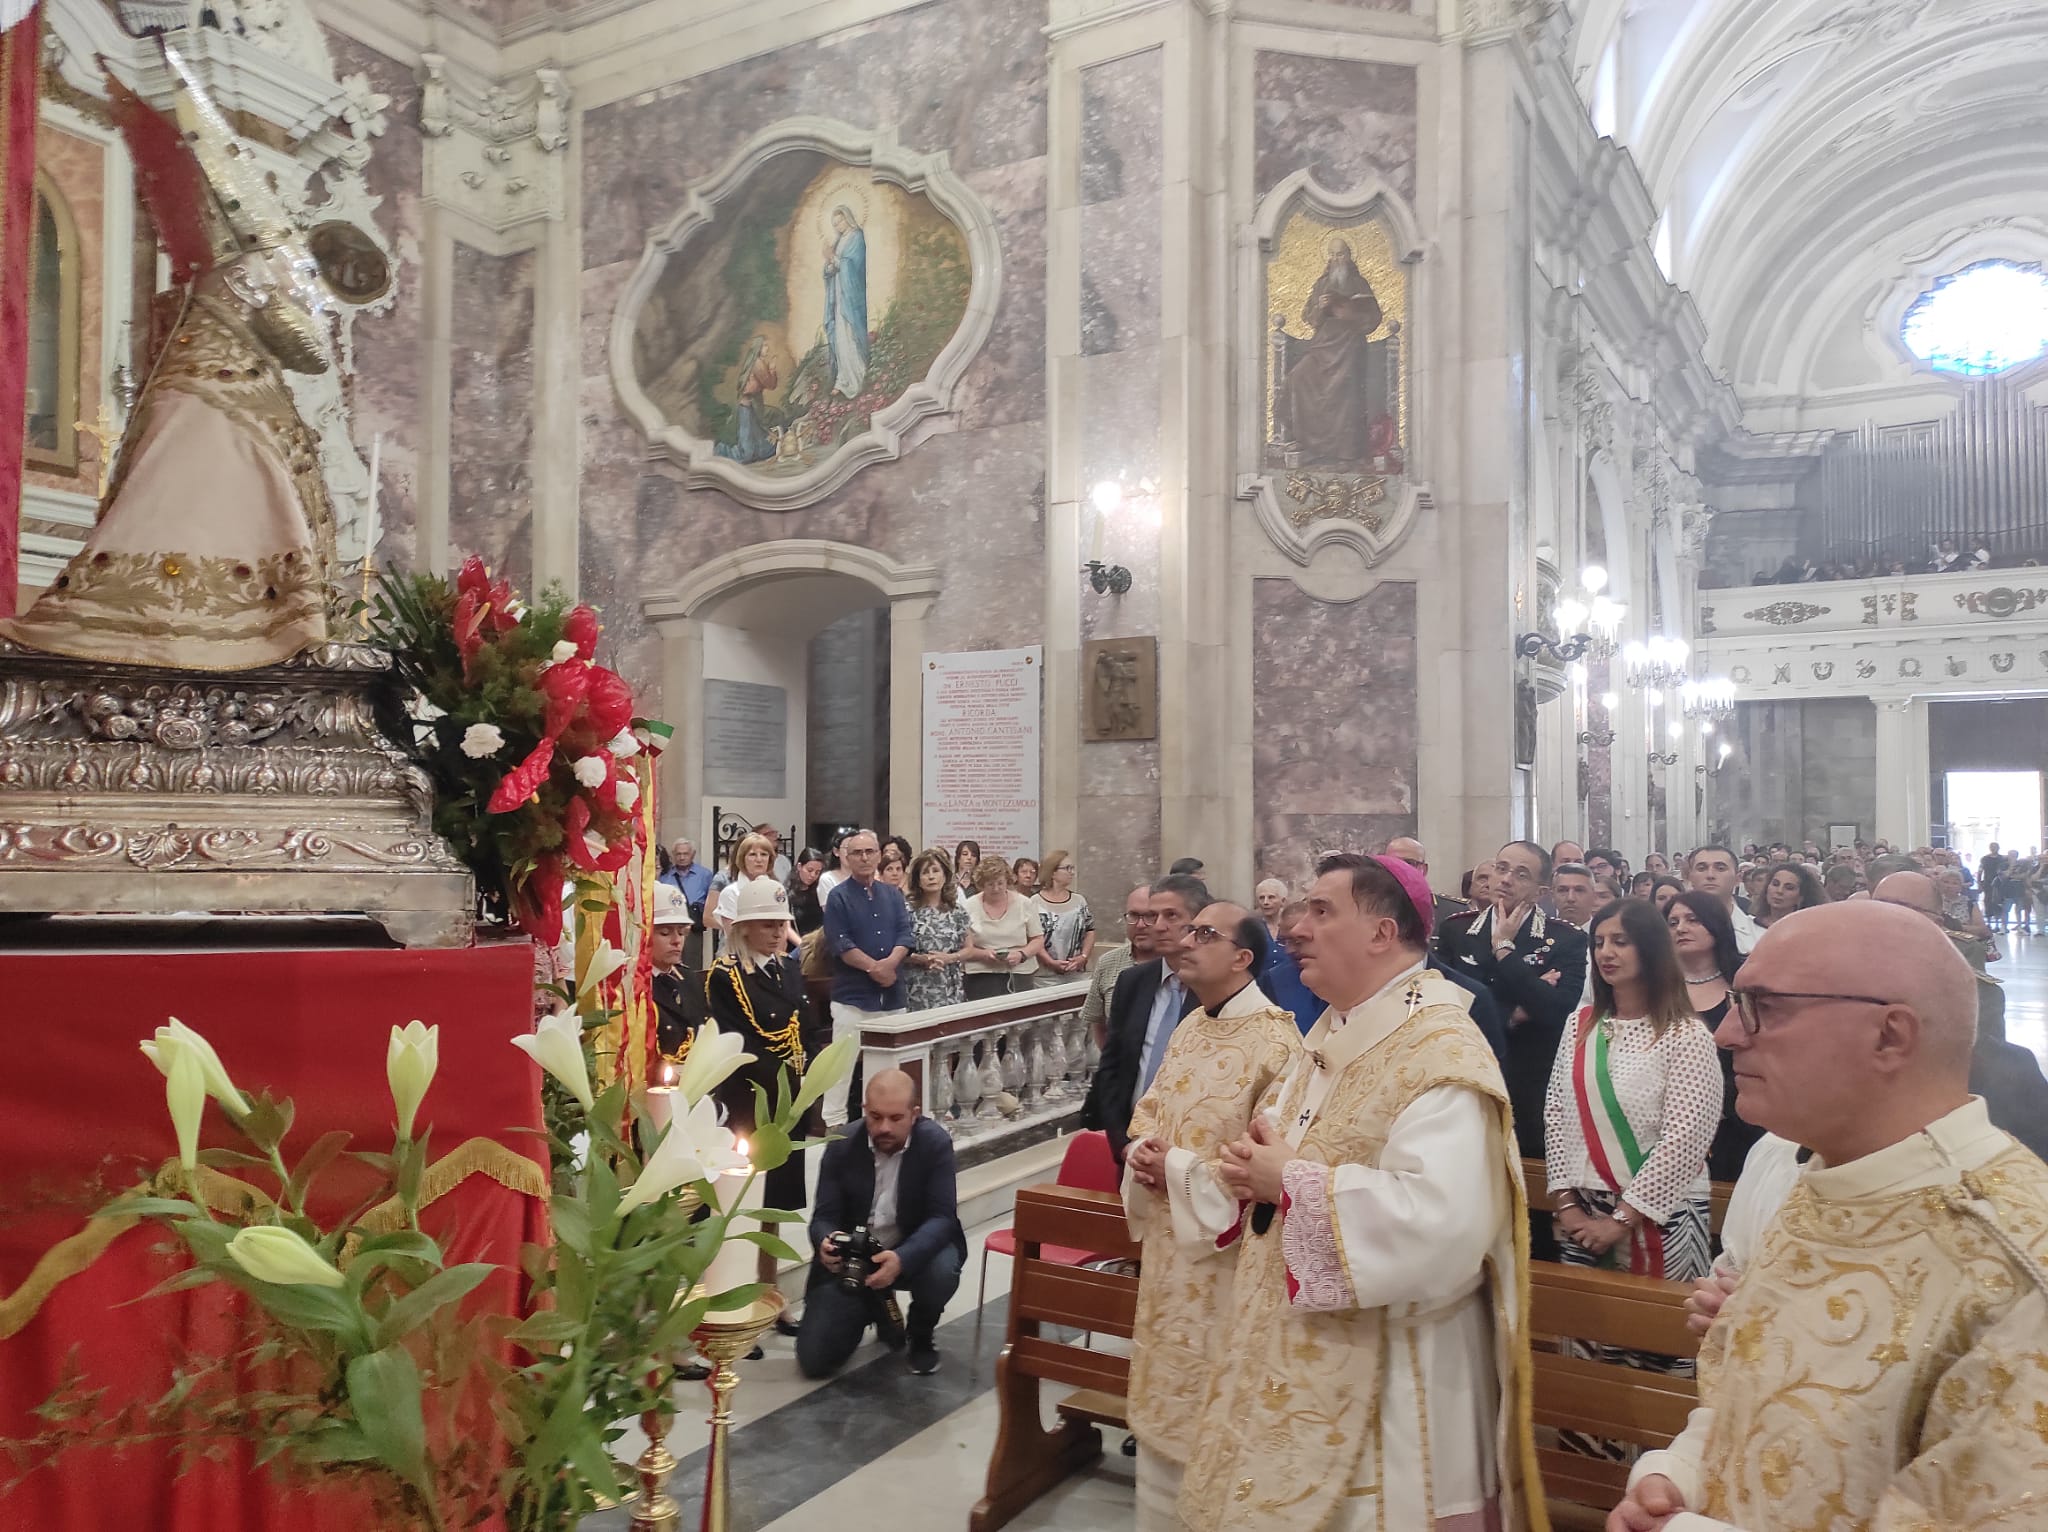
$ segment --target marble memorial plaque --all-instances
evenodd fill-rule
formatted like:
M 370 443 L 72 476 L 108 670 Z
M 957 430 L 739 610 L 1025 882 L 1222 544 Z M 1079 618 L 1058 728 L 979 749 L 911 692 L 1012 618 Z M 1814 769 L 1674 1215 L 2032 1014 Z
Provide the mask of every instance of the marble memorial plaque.
M 781 687 L 723 679 L 707 679 L 704 684 L 703 724 L 704 732 L 704 792 L 742 798 L 781 799 L 787 791 L 787 692 Z

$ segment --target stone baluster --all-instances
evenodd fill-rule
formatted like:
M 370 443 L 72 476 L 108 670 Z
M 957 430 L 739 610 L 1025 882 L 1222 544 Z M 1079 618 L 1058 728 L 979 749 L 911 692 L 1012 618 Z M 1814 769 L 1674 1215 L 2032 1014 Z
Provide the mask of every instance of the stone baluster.
M 1024 1072 L 1023 1103 L 1026 1111 L 1035 1111 L 1045 1102 L 1047 1086 L 1046 1035 L 1052 1023 L 1041 1018 L 1024 1026 L 1022 1039 Z
M 951 1070 L 954 1063 L 953 1050 L 943 1042 L 934 1046 L 927 1067 L 930 1100 L 929 1107 L 932 1117 L 950 1132 L 954 1128 L 953 1113 L 954 1090 Z
M 1049 1102 L 1062 1102 L 1070 1096 L 1067 1080 L 1068 1070 L 1068 1056 L 1066 1044 L 1067 1016 L 1055 1016 L 1046 1023 L 1044 1030 L 1043 1074 L 1045 1079 L 1043 1098 Z
M 1016 1115 L 1022 1108 L 1025 1101 L 1027 1077 L 1023 1052 L 1023 1046 L 1028 1027 L 1025 1023 L 1013 1023 L 1003 1029 L 1004 1042 L 1001 1072 L 1004 1091 L 1014 1104 L 1009 1115 Z
M 1063 1029 L 1067 1038 L 1066 1069 L 1069 1093 L 1076 1099 L 1084 1099 L 1087 1093 L 1091 1072 L 1089 1060 L 1090 1031 L 1075 1013 L 1063 1019 Z
M 1001 1115 L 1000 1097 L 1004 1088 L 1002 1067 L 998 1052 L 1000 1030 L 991 1030 L 982 1034 L 979 1039 L 981 1054 L 977 1116 L 985 1123 L 999 1119 Z
M 975 1039 L 968 1037 L 959 1040 L 958 1064 L 954 1076 L 953 1085 L 956 1113 L 956 1137 L 970 1138 L 980 1131 L 977 1109 L 982 1097 L 982 1077 L 975 1061 Z

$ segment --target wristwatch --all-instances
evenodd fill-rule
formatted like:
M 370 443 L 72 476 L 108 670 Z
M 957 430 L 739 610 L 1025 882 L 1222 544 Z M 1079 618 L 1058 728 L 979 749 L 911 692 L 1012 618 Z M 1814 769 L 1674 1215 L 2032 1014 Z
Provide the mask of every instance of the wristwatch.
M 1624 1202 L 1617 1202 L 1615 1211 L 1609 1216 L 1626 1230 L 1633 1230 L 1640 1218 L 1633 1208 Z

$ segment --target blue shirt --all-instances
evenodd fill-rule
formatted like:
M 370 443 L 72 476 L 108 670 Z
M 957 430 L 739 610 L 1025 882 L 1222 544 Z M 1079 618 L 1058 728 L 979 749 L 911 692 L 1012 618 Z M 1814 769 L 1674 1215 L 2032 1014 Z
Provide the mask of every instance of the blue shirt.
M 915 944 L 910 914 L 902 892 L 877 878 L 864 887 L 849 876 L 835 885 L 825 903 L 825 942 L 835 959 L 831 1000 L 871 1012 L 906 1009 L 905 976 L 899 968 L 895 983 L 885 990 L 866 973 L 846 963 L 845 954 L 858 949 L 879 962 L 896 947 L 908 950 Z
M 1289 952 L 1275 941 L 1270 948 L 1266 965 L 1258 979 L 1259 986 L 1275 1006 L 1292 1013 L 1298 1029 L 1305 1035 L 1328 1006 L 1305 985 L 1298 964 Z
M 713 875 L 710 869 L 700 862 L 693 862 L 688 869 L 678 869 L 673 866 L 657 880 L 680 889 L 690 906 L 700 907 L 707 898 Z

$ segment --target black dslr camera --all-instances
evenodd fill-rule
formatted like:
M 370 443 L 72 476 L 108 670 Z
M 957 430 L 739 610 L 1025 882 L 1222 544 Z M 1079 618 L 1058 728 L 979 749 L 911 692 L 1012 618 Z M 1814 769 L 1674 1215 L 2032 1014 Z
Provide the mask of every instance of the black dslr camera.
M 851 1232 L 839 1231 L 829 1236 L 834 1252 L 841 1258 L 842 1264 L 837 1279 L 842 1287 L 850 1292 L 859 1293 L 865 1290 L 867 1280 L 874 1272 L 876 1258 L 883 1248 L 875 1239 L 866 1225 L 857 1225 Z

